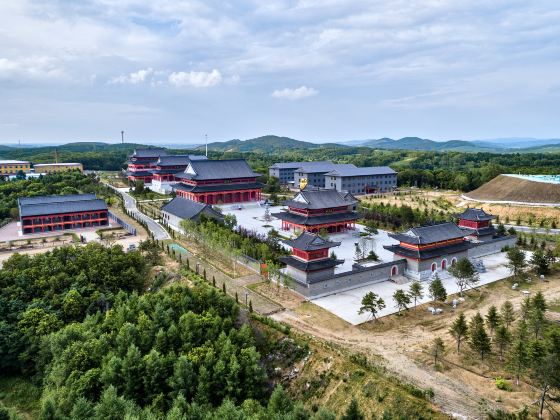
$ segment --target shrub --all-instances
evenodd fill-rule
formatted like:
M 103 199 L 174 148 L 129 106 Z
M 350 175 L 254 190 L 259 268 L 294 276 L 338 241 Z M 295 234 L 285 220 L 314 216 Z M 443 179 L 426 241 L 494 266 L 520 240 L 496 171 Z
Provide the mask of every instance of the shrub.
M 504 379 L 500 377 L 497 377 L 495 381 L 496 387 L 501 390 L 508 391 L 508 392 L 512 391 L 511 385 Z

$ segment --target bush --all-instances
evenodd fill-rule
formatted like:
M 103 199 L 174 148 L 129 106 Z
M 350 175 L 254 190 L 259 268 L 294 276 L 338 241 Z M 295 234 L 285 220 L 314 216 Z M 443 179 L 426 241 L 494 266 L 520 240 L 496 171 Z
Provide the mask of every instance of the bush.
M 497 377 L 495 381 L 496 387 L 501 390 L 508 391 L 508 392 L 512 391 L 511 385 L 504 379 L 500 377 Z

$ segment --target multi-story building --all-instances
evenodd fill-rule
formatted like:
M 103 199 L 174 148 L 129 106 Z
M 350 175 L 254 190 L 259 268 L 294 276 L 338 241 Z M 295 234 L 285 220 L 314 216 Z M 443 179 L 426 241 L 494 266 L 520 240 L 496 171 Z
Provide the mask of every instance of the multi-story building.
M 47 174 L 63 172 L 72 171 L 78 171 L 83 172 L 83 165 L 80 163 L 50 163 L 48 164 L 34 164 L 33 166 L 35 173 Z
M 184 230 L 181 225 L 184 220 L 199 221 L 202 217 L 211 218 L 222 222 L 224 219 L 223 215 L 208 204 L 196 202 L 191 200 L 178 197 L 175 197 L 162 207 L 162 217 L 163 223 L 175 230 L 181 232 L 185 231 Z
M 341 165 L 331 171 L 324 174 L 325 180 L 325 188 L 332 188 L 341 191 L 346 191 L 352 194 L 365 194 L 381 192 L 387 192 L 395 190 L 397 186 L 397 172 L 387 166 L 379 167 L 350 167 Z
M 21 232 L 24 234 L 55 231 L 108 225 L 108 209 L 105 201 L 96 197 L 95 194 L 74 194 L 70 195 L 61 195 L 26 197 L 18 198 L 18 205 L 20 220 Z
M 478 241 L 487 241 L 495 237 L 496 231 L 491 221 L 496 217 L 487 213 L 483 209 L 467 208 L 463 213 L 454 215 L 454 217 L 458 219 L 458 225 L 469 232 L 469 237 Z
M 172 190 L 172 186 L 180 181 L 176 176 L 177 173 L 183 172 L 191 161 L 196 160 L 205 160 L 208 158 L 203 155 L 164 155 L 159 157 L 158 161 L 155 164 L 155 169 L 151 169 L 148 171 L 152 173 L 151 190 L 162 193 L 168 193 Z
M 324 188 L 325 186 L 325 174 L 337 169 L 341 170 L 345 168 L 356 168 L 356 166 L 352 164 L 335 164 L 329 161 L 320 161 L 316 162 L 302 162 L 298 168 L 294 170 L 294 186 L 298 187 L 301 185 L 307 185 L 315 187 Z
M 146 149 L 136 149 L 129 158 L 126 173 L 128 179 L 133 182 L 141 180 L 146 184 L 151 183 L 153 174 L 150 170 L 155 168 L 159 157 L 167 155 L 166 149 L 158 148 L 150 148 Z
M 21 172 L 26 173 L 30 172 L 31 166 L 30 162 L 26 161 L 10 160 L 0 160 L 0 176 L 4 176 L 15 175 Z
M 294 185 L 294 172 L 299 168 L 303 169 L 310 164 L 316 165 L 320 164 L 329 165 L 335 165 L 329 161 L 320 161 L 318 162 L 288 162 L 276 163 L 269 167 L 269 176 L 278 178 L 280 184 L 285 185 Z M 298 187 L 299 185 L 299 181 L 295 186 Z
M 284 202 L 288 209 L 272 215 L 282 220 L 282 230 L 292 230 L 298 232 L 319 232 L 323 229 L 330 233 L 342 232 L 351 229 L 355 229 L 355 223 L 359 216 L 356 211 L 357 199 L 350 194 L 337 191 L 333 189 L 323 189 L 312 187 L 307 187 L 302 190 L 291 200 Z
M 260 175 L 252 170 L 244 159 L 227 159 L 225 160 L 194 160 L 190 162 L 184 172 L 174 175 L 181 181 L 172 187 L 177 196 L 208 204 L 222 204 L 260 201 L 262 184 L 256 180 Z

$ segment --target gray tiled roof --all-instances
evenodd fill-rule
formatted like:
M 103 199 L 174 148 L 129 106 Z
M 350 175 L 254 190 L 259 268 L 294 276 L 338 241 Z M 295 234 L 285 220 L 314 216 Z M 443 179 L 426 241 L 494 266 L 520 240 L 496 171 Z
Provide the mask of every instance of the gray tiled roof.
M 302 168 L 307 166 L 312 167 L 312 166 L 329 165 L 335 165 L 329 160 L 321 160 L 323 161 L 309 162 L 280 162 L 276 163 L 270 167 L 274 169 L 295 169 Z
M 496 217 L 487 213 L 482 209 L 472 208 L 467 208 L 464 212 L 459 214 L 455 214 L 454 217 L 461 219 L 472 221 L 487 221 L 492 220 Z
M 336 176 L 341 176 L 346 177 L 357 176 L 380 175 L 391 175 L 396 173 L 393 169 L 387 166 L 382 166 L 378 167 L 339 167 L 329 172 L 325 175 Z
M 180 177 L 183 178 L 198 180 L 228 179 L 237 178 L 252 178 L 260 176 L 260 174 L 254 172 L 244 159 L 228 159 L 224 160 L 199 160 L 191 161 L 190 166 L 196 174 L 190 174 L 185 171 Z
M 162 148 L 146 148 L 144 149 L 135 149 L 131 157 L 137 157 L 146 158 L 162 156 L 167 154 L 166 150 Z
M 284 212 L 272 213 L 272 216 L 285 221 L 296 224 L 308 226 L 314 226 L 327 223 L 350 222 L 357 220 L 359 217 L 357 213 L 353 212 L 347 212 L 337 213 L 315 216 L 307 216 L 285 211 Z
M 336 259 L 328 258 L 320 260 L 305 262 L 307 261 L 302 261 L 293 257 L 289 256 L 279 258 L 281 262 L 291 266 L 299 270 L 306 271 L 316 271 L 331 268 L 344 263 L 344 260 L 340 260 Z M 314 281 L 312 279 L 308 279 L 310 283 Z
M 384 248 L 391 252 L 404 257 L 423 259 L 428 259 L 450 254 L 464 252 L 471 248 L 472 244 L 468 241 L 462 241 L 461 243 L 435 247 L 427 250 L 415 250 L 399 246 L 400 245 L 385 245 Z
M 197 160 L 205 160 L 208 158 L 203 155 L 164 155 L 160 156 L 156 164 L 159 166 L 187 166 L 190 161 Z
M 221 219 L 222 215 L 207 204 L 197 202 L 179 197 L 175 197 L 162 207 L 162 211 L 172 214 L 177 217 L 188 220 L 196 218 L 202 213 Z
M 296 170 L 297 172 L 310 173 L 326 173 L 336 169 L 351 168 L 356 168 L 356 166 L 352 164 L 335 164 L 329 161 L 318 161 L 316 162 L 303 162 Z
M 295 201 L 295 199 L 289 200 L 284 202 L 284 205 L 297 208 L 306 209 L 320 209 L 349 206 L 357 203 L 357 200 L 352 196 L 342 192 L 332 189 L 323 189 L 312 187 L 307 187 L 299 192 L 296 198 L 301 197 L 305 201 Z
M 339 246 L 341 242 L 333 242 L 323 239 L 320 235 L 304 232 L 296 238 L 291 240 L 285 240 L 283 241 L 286 245 L 302 250 L 308 251 L 334 247 Z
M 460 228 L 454 222 L 446 222 L 437 224 L 412 228 L 403 233 L 389 234 L 389 236 L 397 240 L 407 243 L 420 245 L 455 239 L 462 238 L 468 235 L 466 231 Z
M 175 190 L 179 190 L 196 193 L 199 192 L 213 192 L 228 191 L 241 190 L 258 189 L 262 188 L 262 183 L 255 182 L 253 183 L 234 183 L 224 184 L 202 185 L 198 185 L 194 186 L 188 185 L 181 183 L 177 184 L 172 187 Z
M 21 217 L 36 216 L 41 216 L 62 213 L 72 213 L 88 211 L 98 211 L 107 210 L 107 206 L 104 200 L 96 198 L 94 194 L 76 194 L 74 195 L 42 196 L 23 198 L 18 198 L 18 205 Z

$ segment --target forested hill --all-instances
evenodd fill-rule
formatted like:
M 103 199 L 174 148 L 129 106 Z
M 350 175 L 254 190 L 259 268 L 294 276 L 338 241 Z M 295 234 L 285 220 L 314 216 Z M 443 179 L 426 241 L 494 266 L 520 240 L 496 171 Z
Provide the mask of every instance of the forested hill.
M 269 153 L 289 149 L 313 149 L 333 147 L 345 148 L 347 146 L 331 143 L 323 143 L 321 144 L 297 140 L 287 137 L 283 137 L 272 135 L 268 135 L 252 139 L 244 140 L 236 139 L 224 142 L 213 142 L 208 145 L 209 150 L 228 152 L 252 152 Z M 201 146 L 197 149 L 203 150 L 205 146 Z

